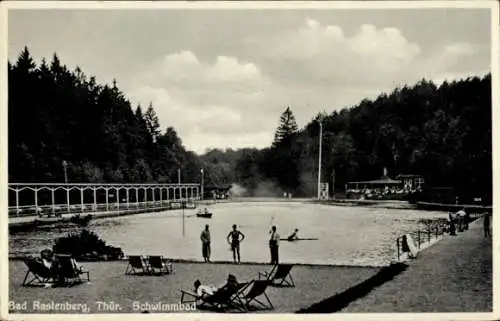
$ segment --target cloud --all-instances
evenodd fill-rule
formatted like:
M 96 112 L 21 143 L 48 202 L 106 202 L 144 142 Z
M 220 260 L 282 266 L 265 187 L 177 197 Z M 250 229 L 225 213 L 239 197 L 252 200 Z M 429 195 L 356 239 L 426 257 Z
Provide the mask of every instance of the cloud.
M 396 28 L 388 28 L 378 29 L 373 25 L 366 24 L 359 27 L 355 34 L 348 36 L 339 26 L 331 25 L 324 25 L 313 19 L 307 17 L 301 27 L 294 31 L 291 31 L 265 39 L 267 51 L 265 59 L 271 62 L 268 66 L 271 73 L 275 74 L 284 84 L 299 84 L 305 81 L 318 85 L 327 85 L 332 83 L 359 86 L 376 85 L 400 75 L 422 55 L 422 50 L 418 45 L 406 39 L 400 30 Z M 296 67 L 295 77 L 289 73 L 283 75 L 280 70 L 292 64 Z M 250 43 L 260 42 L 260 39 L 249 39 Z
M 431 79 L 441 79 L 454 70 L 460 69 L 460 65 L 467 59 L 473 60 L 477 50 L 486 50 L 467 43 L 444 43 L 442 47 L 434 52 L 424 52 L 420 46 L 405 37 L 401 30 L 393 27 L 381 28 L 368 24 L 362 25 L 351 35 L 346 34 L 339 26 L 331 25 L 325 25 L 308 17 L 298 29 L 279 35 L 267 37 L 265 47 L 270 49 L 265 52 L 266 59 L 270 62 L 267 66 L 267 70 L 284 84 L 291 85 L 307 82 L 320 86 L 343 85 L 362 88 L 371 87 L 385 88 L 396 86 L 404 82 L 412 83 L 425 76 Z M 293 73 L 283 73 L 281 70 L 292 64 L 296 67 Z M 248 43 L 255 43 L 263 40 L 251 38 Z
M 266 137 L 258 130 L 267 122 L 253 116 L 255 106 L 263 103 L 264 92 L 270 80 L 265 77 L 257 66 L 250 62 L 244 62 L 235 57 L 225 56 L 218 56 L 213 62 L 202 61 L 192 52 L 188 50 L 184 50 L 168 54 L 158 61 L 153 63 L 145 72 L 137 75 L 129 96 L 134 100 L 143 102 L 152 101 L 161 123 L 174 125 L 187 146 L 201 152 L 207 147 L 217 147 L 219 143 L 244 147 L 252 144 L 252 137 L 260 139 L 260 147 L 265 146 L 271 142 L 270 137 Z
M 356 104 L 364 98 L 372 98 L 403 84 L 412 84 L 423 78 L 440 82 L 446 79 L 465 77 L 471 74 L 480 74 L 488 71 L 489 65 L 484 65 L 485 59 L 478 63 L 478 56 L 485 58 L 489 53 L 488 48 L 465 42 L 445 42 L 432 50 L 424 50 L 422 46 L 405 36 L 400 29 L 393 27 L 380 28 L 370 24 L 361 25 L 350 34 L 337 25 L 324 24 L 315 19 L 306 18 L 295 29 L 281 30 L 268 34 L 255 34 L 242 40 L 245 59 L 227 54 L 219 54 L 209 60 L 200 53 L 184 49 L 168 53 L 150 64 L 145 71 L 135 76 L 130 92 L 131 96 L 145 104 L 151 99 L 162 124 L 173 125 L 178 131 L 187 147 L 200 152 L 209 147 L 230 146 L 234 148 L 247 146 L 264 147 L 270 144 L 281 112 L 288 106 L 292 107 L 300 126 L 304 125 L 321 110 L 331 111 Z
M 216 87 L 224 85 L 232 85 L 248 92 L 254 92 L 258 86 L 264 85 L 265 79 L 256 65 L 252 63 L 239 61 L 236 57 L 218 56 L 213 63 L 200 61 L 194 53 L 188 50 L 181 51 L 167 54 L 160 60 L 156 62 L 143 74 L 139 76 L 144 83 L 155 83 L 162 82 L 171 85 L 186 86 L 196 88 L 203 86 Z
M 243 81 L 250 80 L 255 80 L 260 78 L 261 76 L 259 69 L 255 65 L 251 63 L 240 63 L 237 58 L 231 57 L 222 56 L 218 56 L 215 64 L 208 69 L 206 77 L 210 80 L 217 80 L 223 82 Z

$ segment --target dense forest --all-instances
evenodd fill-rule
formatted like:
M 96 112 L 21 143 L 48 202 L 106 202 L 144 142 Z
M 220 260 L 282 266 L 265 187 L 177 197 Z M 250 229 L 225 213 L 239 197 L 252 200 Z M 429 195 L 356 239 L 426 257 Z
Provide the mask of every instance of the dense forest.
M 63 163 L 67 168 L 68 182 L 178 182 L 178 169 L 181 169 L 181 182 L 200 182 L 201 161 L 196 154 L 185 149 L 174 128 L 170 127 L 162 130 L 152 104 L 144 109 L 140 106 L 133 107 L 116 85 L 116 80 L 111 86 L 97 84 L 95 77 L 87 77 L 79 67 L 71 71 L 54 55 L 49 65 L 44 59 L 38 67 L 25 47 L 14 65 L 9 63 L 9 182 L 65 182 Z
M 334 182 L 336 190 L 343 190 L 348 181 L 380 178 L 384 167 L 392 178 L 400 174 L 422 174 L 429 185 L 453 187 L 464 197 L 480 196 L 491 201 L 492 187 L 492 157 L 491 76 L 475 77 L 436 85 L 429 81 L 423 80 L 414 85 L 396 89 L 373 100 L 363 100 L 357 105 L 327 114 L 319 114 L 303 128 L 298 128 L 291 107 L 286 108 L 278 121 L 273 143 L 266 149 L 211 150 L 200 156 L 187 150 L 173 127 L 161 128 L 152 103 L 144 109 L 140 106 L 133 107 L 117 87 L 116 81 L 111 85 L 99 85 L 95 78 L 86 76 L 80 68 L 71 71 L 54 55 L 50 64 L 44 60 L 37 66 L 26 47 L 14 63 L 9 63 L 9 182 L 64 182 L 63 163 L 67 164 L 69 182 L 177 182 L 177 171 L 181 168 L 182 182 L 200 182 L 200 168 L 205 168 L 205 183 L 215 185 L 231 183 L 238 188 L 238 192 L 247 195 L 279 195 L 285 191 L 297 196 L 313 196 L 316 192 L 318 163 L 319 121 L 323 123 L 323 181 Z
M 424 177 L 428 187 L 451 187 L 462 202 L 471 202 L 473 198 L 481 197 L 485 203 L 492 203 L 492 143 L 491 74 L 482 78 L 474 77 L 463 80 L 443 83 L 439 87 L 429 81 L 423 80 L 414 85 L 396 89 L 389 94 L 382 94 L 372 101 L 364 100 L 355 106 L 328 114 L 319 114 L 302 129 L 298 129 L 291 108 L 287 108 L 281 116 L 273 144 L 264 150 L 248 149 L 239 152 L 215 150 L 210 152 L 212 163 L 220 162 L 229 170 L 227 178 L 241 185 L 249 195 L 280 195 L 283 191 L 299 196 L 313 196 L 317 190 L 317 178 L 319 146 L 319 122 L 323 123 L 322 169 L 322 180 L 335 185 L 335 190 L 344 191 L 346 182 L 381 178 L 385 167 L 390 177 L 395 177 L 400 174 L 418 174 Z

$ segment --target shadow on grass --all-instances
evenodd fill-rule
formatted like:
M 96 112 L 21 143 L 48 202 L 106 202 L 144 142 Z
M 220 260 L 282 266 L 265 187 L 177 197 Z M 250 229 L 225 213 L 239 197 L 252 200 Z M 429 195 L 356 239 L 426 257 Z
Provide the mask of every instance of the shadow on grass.
M 337 312 L 348 306 L 352 302 L 365 296 L 377 287 L 391 280 L 396 276 L 406 270 L 408 266 L 403 263 L 396 263 L 387 267 L 383 267 L 380 271 L 366 280 L 346 290 L 331 297 L 325 299 L 306 308 L 300 309 L 294 313 L 330 313 Z

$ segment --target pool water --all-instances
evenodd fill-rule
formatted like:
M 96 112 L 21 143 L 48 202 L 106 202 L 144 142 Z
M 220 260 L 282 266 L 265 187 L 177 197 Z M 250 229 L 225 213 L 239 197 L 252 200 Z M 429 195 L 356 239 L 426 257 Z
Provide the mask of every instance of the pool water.
M 273 202 L 216 203 L 207 208 L 214 214 L 211 219 L 195 217 L 196 210 L 184 210 L 184 220 L 182 210 L 177 210 L 104 219 L 97 219 L 91 222 L 88 228 L 99 235 L 109 245 L 121 247 L 126 255 L 163 255 L 170 258 L 202 261 L 200 234 L 206 224 L 210 225 L 212 244 L 212 261 L 229 261 L 233 259 L 226 238 L 233 224 L 237 224 L 239 229 L 246 237 L 240 246 L 242 261 L 265 263 L 270 261 L 268 243 L 270 227 L 275 224 L 282 238 L 286 238 L 295 228 L 299 228 L 299 236 L 303 238 L 318 238 L 318 240 L 291 242 L 281 241 L 279 250 L 280 262 L 289 263 L 378 266 L 386 265 L 395 259 L 396 245 L 396 238 L 412 230 L 418 229 L 418 219 L 437 219 L 446 217 L 447 213 L 410 210 L 361 207 L 333 206 L 316 204 Z M 52 246 L 55 239 L 78 229 L 74 227 L 63 228 L 41 229 L 36 231 L 11 234 L 9 240 L 9 252 L 14 255 L 27 254 L 37 254 L 41 249 Z

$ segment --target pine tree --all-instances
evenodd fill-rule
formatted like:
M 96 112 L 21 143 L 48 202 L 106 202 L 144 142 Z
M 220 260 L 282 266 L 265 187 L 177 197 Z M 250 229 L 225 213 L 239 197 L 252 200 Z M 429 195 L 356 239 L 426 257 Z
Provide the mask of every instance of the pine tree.
M 26 45 L 18 58 L 15 68 L 21 71 L 28 73 L 32 72 L 36 65 L 31 55 L 27 46 Z
M 276 146 L 288 139 L 292 136 L 297 133 L 298 127 L 294 116 L 292 111 L 288 106 L 282 114 L 280 118 L 280 124 L 275 133 L 274 141 L 272 146 Z
M 150 102 L 145 114 L 144 113 L 144 118 L 146 122 L 148 130 L 151 135 L 153 139 L 155 142 L 160 134 L 160 130 L 159 119 L 154 110 L 153 107 L 152 103 Z
M 56 82 L 59 82 L 62 71 L 63 73 L 63 68 L 61 65 L 61 63 L 56 53 L 54 53 L 52 59 L 50 67 L 50 70 Z

